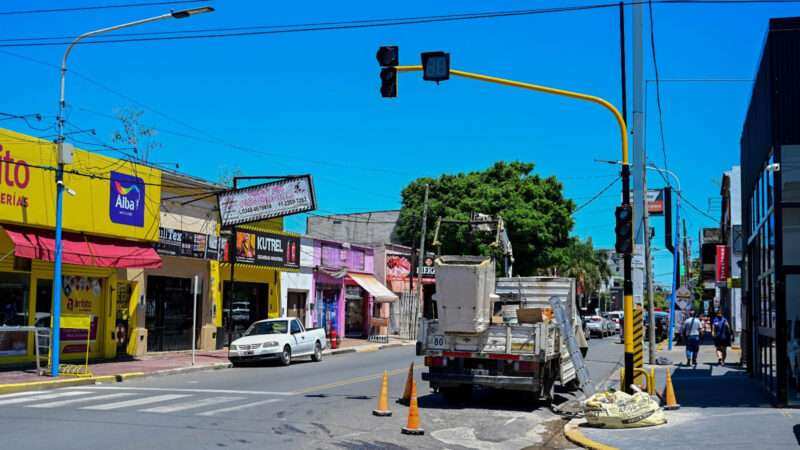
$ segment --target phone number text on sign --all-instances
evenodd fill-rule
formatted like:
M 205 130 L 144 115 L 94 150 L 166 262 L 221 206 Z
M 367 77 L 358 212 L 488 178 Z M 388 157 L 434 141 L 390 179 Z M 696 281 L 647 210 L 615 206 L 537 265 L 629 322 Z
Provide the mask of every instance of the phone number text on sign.
M 245 188 L 223 192 L 218 197 L 222 225 L 227 226 L 252 222 L 315 210 L 315 198 L 312 180 L 308 174 L 300 177 L 292 177 L 273 182 Z

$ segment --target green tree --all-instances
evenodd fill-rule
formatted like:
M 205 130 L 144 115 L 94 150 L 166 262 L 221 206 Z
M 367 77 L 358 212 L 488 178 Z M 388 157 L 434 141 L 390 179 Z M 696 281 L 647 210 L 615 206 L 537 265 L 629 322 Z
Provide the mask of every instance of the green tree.
M 562 261 L 563 255 L 559 251 L 569 244 L 569 234 L 573 224 L 571 214 L 574 209 L 574 203 L 563 196 L 563 185 L 554 177 L 543 178 L 533 173 L 534 165 L 530 163 L 516 162 L 497 162 L 486 170 L 452 175 L 443 175 L 437 178 L 422 178 L 412 181 L 402 192 L 402 208 L 397 227 L 397 235 L 405 245 L 417 245 L 419 237 L 419 223 L 422 215 L 425 187 L 430 186 L 427 242 L 431 242 L 437 218 L 468 220 L 473 212 L 502 216 L 512 243 L 515 260 L 515 274 L 530 275 L 554 266 Z M 492 233 L 473 232 L 468 225 L 443 225 L 440 230 L 441 252 L 445 254 L 473 254 L 490 255 L 497 250 L 489 245 L 495 240 Z
M 558 250 L 561 255 L 560 262 L 556 267 L 557 271 L 557 275 L 570 277 L 575 279 L 579 289 L 587 298 L 598 291 L 601 285 L 604 280 L 603 275 L 609 272 L 605 260 L 598 256 L 599 252 L 594 250 L 591 237 L 583 241 L 577 238 L 571 238 L 568 245 L 565 248 Z M 600 268 L 605 267 L 605 271 Z

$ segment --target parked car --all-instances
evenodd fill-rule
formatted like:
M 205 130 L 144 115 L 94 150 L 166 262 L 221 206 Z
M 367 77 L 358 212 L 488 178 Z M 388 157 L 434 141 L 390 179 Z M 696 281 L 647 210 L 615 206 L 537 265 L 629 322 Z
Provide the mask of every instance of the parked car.
M 624 311 L 611 311 L 607 313 L 607 318 L 613 322 L 615 326 L 615 332 L 620 333 L 623 325 Z
M 587 327 L 590 334 L 594 335 L 598 335 L 602 338 L 611 335 L 615 333 L 614 328 L 614 323 L 599 315 L 592 316 L 587 316 Z
M 282 317 L 277 319 L 271 319 L 254 322 L 244 333 L 242 337 L 232 342 L 228 354 L 229 359 L 234 366 L 247 362 L 270 360 L 279 360 L 282 365 L 290 365 L 293 358 L 310 356 L 313 361 L 317 362 L 322 360 L 322 351 L 328 346 L 323 328 L 305 329 L 300 321 L 295 318 Z

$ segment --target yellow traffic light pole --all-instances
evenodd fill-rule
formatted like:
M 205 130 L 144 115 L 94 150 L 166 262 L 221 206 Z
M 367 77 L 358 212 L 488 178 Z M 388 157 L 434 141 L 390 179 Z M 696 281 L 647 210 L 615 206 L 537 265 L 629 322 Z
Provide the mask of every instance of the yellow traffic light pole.
M 622 153 L 622 187 L 623 205 L 630 205 L 630 176 L 628 142 L 628 132 L 625 120 L 620 112 L 609 102 L 599 97 L 560 89 L 474 73 L 450 69 L 450 75 L 514 87 L 587 101 L 600 105 L 612 113 L 618 125 L 621 137 Z M 624 368 L 625 366 L 623 385 L 626 392 L 630 393 L 634 378 L 634 309 L 633 305 L 631 253 L 627 251 L 624 255 L 624 345 L 625 349 Z M 410 66 L 396 66 L 395 71 L 400 72 L 414 72 L 423 70 L 423 65 L 412 65 Z

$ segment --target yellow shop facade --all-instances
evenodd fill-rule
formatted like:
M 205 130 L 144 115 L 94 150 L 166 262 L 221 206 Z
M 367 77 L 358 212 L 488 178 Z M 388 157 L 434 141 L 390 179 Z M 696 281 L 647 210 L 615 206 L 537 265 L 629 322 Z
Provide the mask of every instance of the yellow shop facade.
M 66 187 L 63 212 L 63 288 L 60 296 L 62 315 L 87 317 L 92 321 L 88 341 L 90 358 L 110 358 L 130 350 L 125 348 L 136 343 L 128 335 L 136 326 L 137 310 L 143 307 L 141 287 L 136 280 L 129 281 L 125 273 L 135 270 L 160 268 L 163 262 L 153 247 L 159 238 L 159 209 L 161 198 L 161 173 L 158 169 L 75 149 L 71 163 L 65 166 L 64 183 Z M 14 326 L 36 326 L 49 328 L 53 294 L 53 263 L 56 189 L 54 171 L 57 162 L 55 145 L 51 142 L 0 128 L 0 331 Z M 28 332 L 0 332 L 0 365 L 31 362 L 34 358 L 33 335 Z M 88 332 L 61 328 L 61 357 L 66 360 L 84 358 Z

